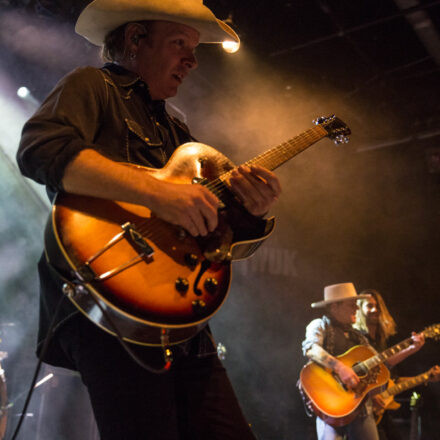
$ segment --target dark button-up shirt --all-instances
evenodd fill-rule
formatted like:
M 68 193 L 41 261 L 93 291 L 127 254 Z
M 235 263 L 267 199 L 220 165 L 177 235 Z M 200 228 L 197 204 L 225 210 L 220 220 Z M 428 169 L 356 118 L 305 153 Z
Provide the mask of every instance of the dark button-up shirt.
M 177 146 L 186 142 L 194 140 L 185 125 L 167 113 L 164 101 L 153 101 L 150 97 L 147 84 L 137 75 L 114 64 L 107 64 L 101 69 L 90 67 L 78 68 L 61 80 L 49 95 L 38 110 L 24 126 L 17 156 L 18 165 L 23 174 L 46 186 L 50 197 L 55 193 L 63 190 L 62 180 L 67 166 L 83 149 L 92 149 L 115 161 L 138 164 L 155 168 L 163 167 Z M 39 263 L 40 287 L 41 292 L 40 299 L 39 353 L 57 304 L 61 297 L 61 281 L 51 269 L 43 255 Z M 56 318 L 55 329 L 79 312 L 66 298 Z M 61 356 L 55 337 L 44 360 L 55 365 L 70 367 Z

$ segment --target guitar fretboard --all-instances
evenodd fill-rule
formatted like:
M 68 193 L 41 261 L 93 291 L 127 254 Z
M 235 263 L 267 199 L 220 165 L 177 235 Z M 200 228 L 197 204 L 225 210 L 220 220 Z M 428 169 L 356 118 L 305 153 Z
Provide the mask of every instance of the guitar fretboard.
M 387 349 L 381 353 L 374 356 L 362 362 L 363 365 L 369 370 L 384 362 L 391 357 L 397 353 L 409 347 L 413 342 L 412 338 L 408 338 L 399 343 Z
M 324 137 L 328 135 L 327 131 L 322 126 L 316 126 L 289 140 L 259 155 L 245 163 L 245 165 L 260 165 L 272 171 Z
M 387 359 L 405 349 L 409 347 L 413 342 L 412 338 L 408 338 L 403 341 L 370 358 L 358 363 L 353 366 L 354 371 L 359 375 L 363 375 L 367 373 L 367 371 L 386 361 Z M 435 324 L 425 328 L 422 333 L 423 333 L 425 338 L 440 339 L 440 324 Z
M 389 388 L 382 393 L 383 397 L 388 397 L 396 395 L 404 391 L 415 387 L 428 381 L 430 376 L 429 371 L 394 385 Z
M 328 131 L 323 126 L 319 125 L 310 129 L 293 138 L 270 149 L 243 164 L 248 166 L 257 165 L 267 168 L 272 171 L 306 149 L 310 146 L 328 135 Z M 226 189 L 224 182 L 230 177 L 232 170 L 229 170 L 207 184 L 207 187 L 219 197 L 225 188 Z

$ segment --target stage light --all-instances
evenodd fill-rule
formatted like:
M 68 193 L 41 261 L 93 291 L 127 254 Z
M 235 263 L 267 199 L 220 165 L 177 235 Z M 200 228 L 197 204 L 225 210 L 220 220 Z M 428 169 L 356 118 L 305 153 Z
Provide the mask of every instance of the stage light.
M 21 87 L 17 90 L 17 94 L 20 98 L 25 99 L 29 97 L 30 93 L 29 89 L 26 87 Z
M 223 49 L 228 53 L 234 53 L 238 51 L 240 47 L 240 43 L 239 43 L 232 41 L 224 41 L 222 44 Z
M 30 105 L 34 110 L 39 107 L 40 104 L 38 100 L 33 96 L 31 92 L 27 87 L 23 86 L 17 90 L 17 96 Z

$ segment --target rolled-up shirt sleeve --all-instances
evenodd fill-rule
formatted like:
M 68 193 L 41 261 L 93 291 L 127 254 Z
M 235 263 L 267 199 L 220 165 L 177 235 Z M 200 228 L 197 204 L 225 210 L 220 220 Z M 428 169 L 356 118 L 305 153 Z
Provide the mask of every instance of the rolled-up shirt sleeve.
M 302 350 L 305 357 L 307 352 L 315 343 L 323 347 L 324 342 L 325 332 L 325 324 L 321 317 L 310 322 L 306 329 L 306 333 L 304 341 L 302 343 Z
M 48 186 L 51 190 L 56 191 L 62 190 L 62 182 L 67 165 L 84 149 L 89 148 L 98 149 L 93 142 L 105 107 L 106 89 L 102 75 L 95 69 L 86 67 L 77 69 L 62 79 L 56 86 L 37 111 L 23 127 L 22 136 L 17 154 L 17 163 L 23 175 Z

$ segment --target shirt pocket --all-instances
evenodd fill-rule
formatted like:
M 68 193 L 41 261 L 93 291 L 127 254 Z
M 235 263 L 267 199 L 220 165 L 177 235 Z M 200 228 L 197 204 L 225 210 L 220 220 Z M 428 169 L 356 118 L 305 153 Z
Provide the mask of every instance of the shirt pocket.
M 154 129 L 151 122 L 151 130 L 148 131 L 146 127 L 131 119 L 125 118 L 125 122 L 127 127 L 126 148 L 127 162 L 144 164 L 158 168 L 164 166 L 167 160 L 167 159 L 164 149 L 164 144 L 159 135 L 159 131 Z

